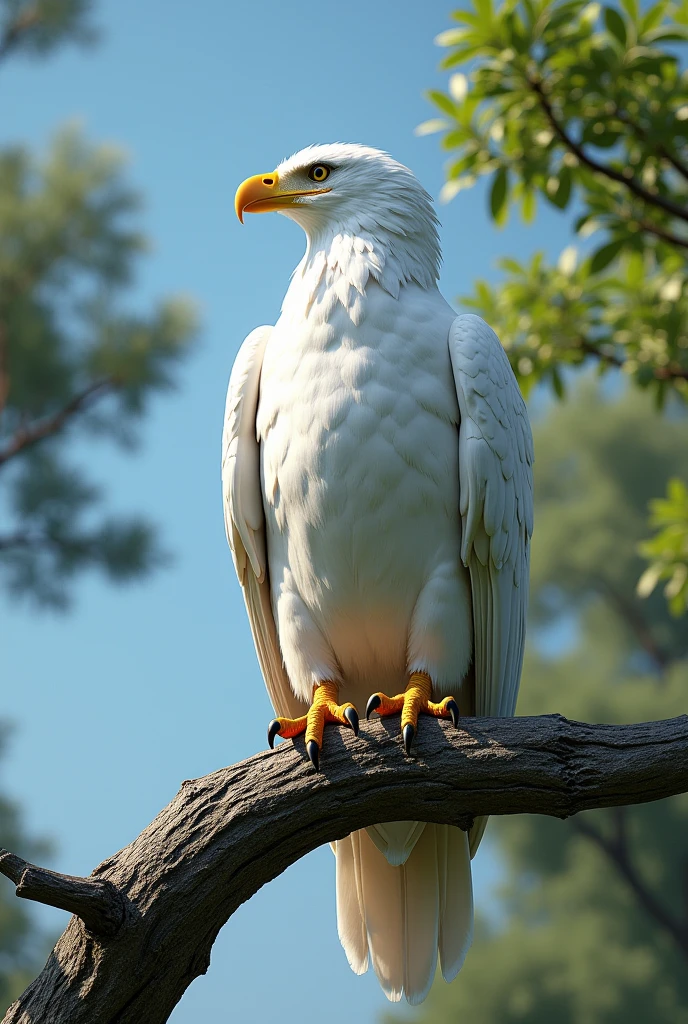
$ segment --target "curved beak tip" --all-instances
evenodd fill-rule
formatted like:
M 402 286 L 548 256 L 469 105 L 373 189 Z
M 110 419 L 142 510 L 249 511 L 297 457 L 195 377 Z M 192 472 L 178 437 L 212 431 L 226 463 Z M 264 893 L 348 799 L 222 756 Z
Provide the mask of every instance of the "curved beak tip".
M 259 205 L 264 206 L 275 194 L 278 181 L 276 171 L 271 173 L 251 176 L 241 183 L 235 194 L 235 210 L 240 223 L 244 223 L 244 213 L 250 207 L 250 213 L 256 207 L 255 212 L 262 212 Z

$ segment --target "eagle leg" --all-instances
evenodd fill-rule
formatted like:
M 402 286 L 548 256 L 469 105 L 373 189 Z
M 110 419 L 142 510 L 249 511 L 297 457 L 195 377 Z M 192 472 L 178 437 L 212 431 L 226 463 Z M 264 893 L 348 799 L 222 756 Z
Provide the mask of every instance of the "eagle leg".
M 352 703 L 338 704 L 338 683 L 331 681 L 324 681 L 314 688 L 312 704 L 306 715 L 293 719 L 278 717 L 271 722 L 268 729 L 268 742 L 272 749 L 275 737 L 292 738 L 305 732 L 306 751 L 316 770 L 319 770 L 319 753 L 322 748 L 324 727 L 327 722 L 335 722 L 343 724 L 353 729 L 355 736 L 359 733 L 359 720 L 357 710 Z
M 375 693 L 370 697 L 366 707 L 366 717 L 370 718 L 372 712 L 377 711 L 379 715 L 384 716 L 401 712 L 401 729 L 406 753 L 410 754 L 412 743 L 417 730 L 418 717 L 421 712 L 438 717 L 451 718 L 453 725 L 458 727 L 459 709 L 456 700 L 450 696 L 437 703 L 430 699 L 432 692 L 432 680 L 426 672 L 418 671 L 411 674 L 404 693 L 391 698 L 382 693 Z

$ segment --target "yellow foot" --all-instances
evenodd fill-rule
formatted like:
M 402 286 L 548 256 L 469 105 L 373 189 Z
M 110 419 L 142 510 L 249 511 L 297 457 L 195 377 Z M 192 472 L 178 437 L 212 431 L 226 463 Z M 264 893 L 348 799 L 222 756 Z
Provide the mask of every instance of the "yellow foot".
M 338 704 L 338 684 L 330 681 L 325 681 L 314 688 L 312 705 L 306 715 L 296 719 L 278 717 L 271 722 L 268 729 L 268 743 L 273 749 L 275 737 L 292 738 L 304 732 L 307 753 L 316 770 L 319 770 L 319 753 L 322 747 L 324 727 L 326 722 L 337 722 L 352 728 L 356 736 L 359 731 L 359 717 L 356 709 L 352 703 Z
M 438 717 L 451 718 L 454 726 L 458 728 L 459 706 L 453 697 L 446 697 L 439 703 L 431 702 L 432 684 L 429 674 L 423 672 L 413 672 L 410 677 L 404 693 L 391 698 L 382 693 L 375 693 L 369 698 L 366 709 L 367 719 L 376 710 L 381 717 L 401 712 L 401 729 L 406 753 L 410 754 L 412 744 L 417 728 L 419 712 L 426 713 Z

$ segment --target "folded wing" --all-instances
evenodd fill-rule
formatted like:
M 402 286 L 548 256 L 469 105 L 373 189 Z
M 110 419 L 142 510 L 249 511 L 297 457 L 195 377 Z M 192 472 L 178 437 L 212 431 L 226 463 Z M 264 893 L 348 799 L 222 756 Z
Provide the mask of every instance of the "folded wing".
M 296 718 L 305 713 L 306 707 L 293 693 L 282 661 L 271 604 L 266 545 L 266 534 L 261 485 L 260 446 L 256 432 L 256 419 L 263 356 L 272 328 L 264 325 L 251 332 L 242 345 L 232 369 L 226 402 L 222 449 L 222 481 L 225 528 L 235 567 L 242 588 L 257 654 L 270 699 L 277 715 Z
M 462 541 L 461 558 L 470 571 L 473 600 L 476 715 L 509 716 L 514 714 L 523 658 L 528 597 L 530 539 L 533 527 L 533 443 L 526 407 L 505 352 L 493 330 L 478 315 L 459 315 L 450 328 L 449 346 L 460 412 L 459 458 Z M 485 818 L 477 821 L 471 834 L 471 853 L 475 852 L 485 827 Z

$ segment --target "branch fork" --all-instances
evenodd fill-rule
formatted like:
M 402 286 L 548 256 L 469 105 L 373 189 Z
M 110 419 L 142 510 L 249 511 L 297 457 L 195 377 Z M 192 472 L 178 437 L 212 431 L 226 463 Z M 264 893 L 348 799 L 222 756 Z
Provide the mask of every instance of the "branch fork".
M 118 933 L 124 922 L 126 910 L 124 898 L 110 881 L 66 875 L 39 867 L 4 849 L 0 849 L 0 872 L 15 883 L 17 896 L 45 904 L 68 911 L 80 918 L 91 933 L 101 938 L 112 938 Z

